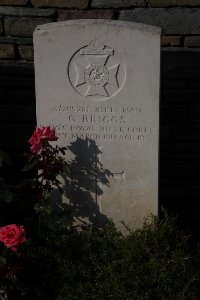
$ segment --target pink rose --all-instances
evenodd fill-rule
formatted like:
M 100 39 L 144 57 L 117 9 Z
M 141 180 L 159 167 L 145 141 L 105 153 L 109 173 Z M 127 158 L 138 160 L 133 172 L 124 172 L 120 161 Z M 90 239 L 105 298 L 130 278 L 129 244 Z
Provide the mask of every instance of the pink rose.
M 43 146 L 44 140 L 49 141 L 55 141 L 59 138 L 55 135 L 55 129 L 54 129 L 49 126 L 46 127 L 36 128 L 33 134 L 29 140 L 29 142 L 32 146 L 31 147 L 31 152 L 34 153 L 41 153 L 43 149 Z
M 15 224 L 11 224 L 11 225 L 0 227 L 0 241 L 3 242 L 6 247 L 10 248 L 14 251 L 17 251 L 18 247 L 27 240 L 26 238 L 26 234 L 25 230 L 23 226 L 18 226 Z
M 34 153 L 40 153 L 42 151 L 43 147 L 43 140 L 42 140 L 38 137 L 37 136 L 35 133 L 34 131 L 34 133 L 30 139 L 29 138 L 29 142 L 32 146 L 31 147 L 31 152 Z

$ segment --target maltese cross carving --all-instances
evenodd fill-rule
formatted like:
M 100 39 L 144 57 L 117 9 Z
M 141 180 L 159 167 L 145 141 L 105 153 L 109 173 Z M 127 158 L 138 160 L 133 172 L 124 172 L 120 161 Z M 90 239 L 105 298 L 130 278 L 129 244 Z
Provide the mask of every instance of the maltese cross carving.
M 97 38 L 90 42 L 88 46 L 81 48 L 72 58 L 69 65 L 69 77 L 71 84 L 76 91 L 86 97 L 92 99 L 96 100 L 100 100 L 108 98 L 112 96 L 117 93 L 121 89 L 122 85 L 123 77 L 125 72 L 124 68 L 121 64 L 118 57 L 113 49 L 105 45 Z M 122 73 L 120 77 L 120 72 Z

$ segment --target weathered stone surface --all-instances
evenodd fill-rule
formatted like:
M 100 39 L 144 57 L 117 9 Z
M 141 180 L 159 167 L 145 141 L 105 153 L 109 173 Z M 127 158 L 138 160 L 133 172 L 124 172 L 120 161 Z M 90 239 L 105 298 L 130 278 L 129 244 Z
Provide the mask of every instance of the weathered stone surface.
M 11 5 L 15 6 L 20 5 L 26 5 L 28 1 L 29 0 L 0 0 L 0 5 Z
M 45 17 L 53 16 L 55 14 L 55 10 L 53 9 L 41 9 L 37 8 L 19 7 L 0 7 L 0 15 L 15 16 L 24 16 L 22 17 L 28 16 Z
M 161 41 L 162 46 L 181 46 L 182 38 L 181 36 L 162 36 Z
M 18 48 L 19 50 L 20 56 L 22 60 L 33 60 L 34 58 L 34 56 L 33 47 L 31 46 L 20 45 Z
M 57 21 L 71 20 L 74 19 L 112 19 L 114 14 L 114 11 L 111 9 L 95 9 L 93 10 L 59 10 L 58 13 L 58 17 Z
M 9 44 L 0 44 L 0 59 L 13 59 L 15 58 L 14 49 L 13 45 Z
M 3 69 L 4 74 L 5 74 L 19 75 L 19 71 L 22 75 L 34 76 L 34 66 L 33 62 L 29 62 L 15 61 L 0 61 L 0 67 L 2 71 Z
M 184 46 L 187 47 L 200 47 L 200 36 L 191 36 L 189 37 L 185 37 L 184 42 Z
M 1 38 L 0 36 L 0 43 L 14 44 L 27 45 L 32 45 L 33 41 L 33 39 L 31 38 L 27 38 L 11 37 L 6 37 L 2 36 Z
M 2 35 L 3 31 L 2 21 L 2 17 L 0 15 L 0 35 Z
M 200 34 L 200 9 L 180 8 L 174 8 L 169 9 L 159 8 L 137 8 L 132 10 L 121 10 L 119 18 L 121 20 L 138 22 L 142 22 L 147 24 L 152 25 L 158 26 L 162 28 L 162 34 Z
M 124 8 L 134 6 L 145 7 L 146 5 L 146 4 L 145 0 L 92 0 L 92 7 L 101 8 Z
M 37 7 L 47 6 L 52 7 L 57 7 L 72 8 L 76 8 L 83 9 L 87 8 L 89 0 L 33 0 L 31 1 L 32 5 L 33 5 Z
M 58 144 L 68 147 L 67 159 L 70 163 L 73 176 L 67 179 L 68 184 L 65 188 L 65 201 L 70 205 L 71 215 L 74 221 L 98 222 L 102 225 L 107 223 L 111 217 L 119 230 L 125 230 L 122 221 L 130 227 L 134 228 L 142 225 L 144 217 L 152 213 L 157 215 L 158 203 L 158 135 L 159 90 L 160 38 L 160 29 L 142 24 L 105 20 L 76 20 L 38 26 L 34 34 L 37 124 L 55 126 L 59 137 Z M 61 201 L 55 195 L 55 201 Z
M 51 19 L 41 18 L 21 17 L 22 18 L 14 17 L 5 17 L 4 21 L 5 33 L 6 35 L 11 36 L 31 37 L 36 26 L 42 24 L 48 23 L 52 21 Z
M 193 7 L 200 6 L 200 0 L 163 0 L 149 0 L 149 5 L 152 7 L 162 7 L 179 6 L 186 6 Z

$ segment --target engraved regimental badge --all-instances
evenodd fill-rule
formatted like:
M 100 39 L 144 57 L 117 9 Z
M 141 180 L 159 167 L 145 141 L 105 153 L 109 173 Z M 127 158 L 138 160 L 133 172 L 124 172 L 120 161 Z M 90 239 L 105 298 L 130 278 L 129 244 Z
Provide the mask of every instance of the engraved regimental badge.
M 105 100 L 110 98 L 116 95 L 122 88 L 125 82 L 126 75 L 126 71 L 124 63 L 122 62 L 119 54 L 113 49 L 105 45 L 101 42 L 99 38 L 97 38 L 90 42 L 89 45 L 83 47 L 77 51 L 75 53 L 70 60 L 68 67 L 68 74 L 69 80 L 73 88 L 81 95 L 88 99 L 95 100 Z

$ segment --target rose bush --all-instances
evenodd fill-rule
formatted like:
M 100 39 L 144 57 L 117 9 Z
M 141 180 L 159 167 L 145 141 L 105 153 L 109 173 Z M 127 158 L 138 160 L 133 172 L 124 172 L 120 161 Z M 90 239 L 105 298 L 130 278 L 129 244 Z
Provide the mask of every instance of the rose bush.
M 55 129 L 49 126 L 45 127 L 36 127 L 32 136 L 28 141 L 31 145 L 30 149 L 32 154 L 29 158 L 27 166 L 22 170 L 26 171 L 32 169 L 34 169 L 36 176 L 36 186 L 38 191 L 40 191 L 40 205 L 42 201 L 46 197 L 45 193 L 47 192 L 48 198 L 53 189 L 53 186 L 59 188 L 60 184 L 58 177 L 58 175 L 64 172 L 64 168 L 66 171 L 67 164 L 63 156 L 65 155 L 66 147 L 59 147 L 58 145 L 54 146 L 49 143 L 51 141 L 55 141 L 59 138 L 56 135 Z
M 29 142 L 32 146 L 31 147 L 31 152 L 34 153 L 41 153 L 43 150 L 44 142 L 47 141 L 57 141 L 58 138 L 55 133 L 55 129 L 50 127 L 51 126 L 44 127 L 44 126 L 40 128 L 38 127 L 36 128 L 33 134 L 29 140 Z
M 19 246 L 27 240 L 26 237 L 26 232 L 24 226 L 18 226 L 15 224 L 11 224 L 11 225 L 0 227 L 0 241 L 4 243 L 4 244 L 7 248 L 11 248 L 11 250 L 16 251 L 17 251 Z

